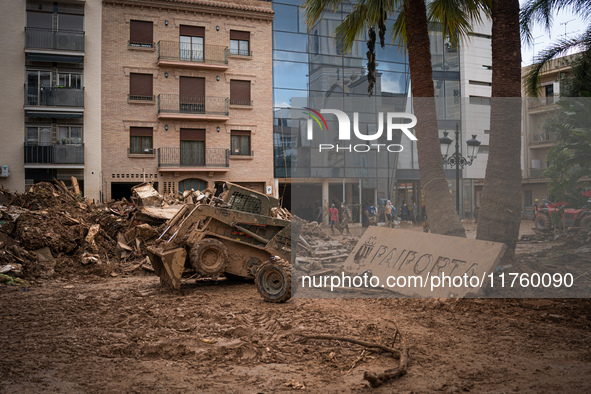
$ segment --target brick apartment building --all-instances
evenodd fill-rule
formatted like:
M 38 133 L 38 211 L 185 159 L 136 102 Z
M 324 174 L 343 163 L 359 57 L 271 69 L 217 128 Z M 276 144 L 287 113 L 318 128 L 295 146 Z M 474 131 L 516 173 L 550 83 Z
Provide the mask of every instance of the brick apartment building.
M 270 194 L 274 192 L 272 122 L 272 29 L 273 11 L 269 2 L 258 1 L 144 0 L 104 0 L 102 14 L 102 190 L 104 199 L 128 196 L 132 186 L 145 180 L 153 182 L 160 193 L 175 193 L 190 189 L 203 189 L 222 179 L 251 187 Z

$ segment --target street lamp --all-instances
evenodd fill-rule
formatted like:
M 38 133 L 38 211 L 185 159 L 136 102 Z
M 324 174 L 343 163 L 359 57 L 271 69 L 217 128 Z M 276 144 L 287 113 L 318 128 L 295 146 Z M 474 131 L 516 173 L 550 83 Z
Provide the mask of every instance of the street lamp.
M 476 139 L 476 135 L 472 135 L 472 138 L 466 142 L 468 147 L 468 158 L 461 156 L 459 150 L 459 123 L 456 123 L 455 137 L 456 135 L 455 144 L 455 151 L 450 157 L 448 154 L 449 149 L 453 140 L 448 137 L 448 132 L 444 131 L 444 136 L 440 138 L 440 146 L 444 164 L 446 164 L 456 168 L 456 208 L 459 216 L 460 210 L 459 185 L 460 173 L 460 169 L 467 165 L 471 165 L 476 157 L 481 143 Z

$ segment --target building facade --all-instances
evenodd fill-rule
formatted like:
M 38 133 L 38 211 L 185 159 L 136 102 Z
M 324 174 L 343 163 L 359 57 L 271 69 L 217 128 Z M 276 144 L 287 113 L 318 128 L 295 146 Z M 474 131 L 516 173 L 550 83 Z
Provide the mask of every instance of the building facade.
M 416 143 L 403 139 L 400 143 L 405 146 L 402 152 L 380 154 L 372 151 L 348 161 L 345 153 L 333 154 L 314 162 L 312 148 L 304 136 L 301 123 L 292 118 L 293 108 L 302 107 L 301 100 L 308 100 L 307 108 L 321 107 L 329 100 L 351 100 L 367 98 L 366 55 L 367 36 L 362 37 L 354 43 L 351 51 L 343 54 L 335 44 L 334 30 L 350 11 L 352 5 L 345 3 L 336 10 L 324 13 L 323 19 L 310 29 L 306 26 L 304 13 L 299 0 L 273 0 L 275 15 L 273 34 L 274 80 L 274 127 L 275 175 L 278 180 L 284 204 L 297 212 L 315 212 L 318 205 L 326 206 L 329 202 L 346 200 L 357 214 L 367 201 L 381 206 L 386 199 L 392 200 L 399 208 L 403 202 L 410 204 L 414 202 L 420 207 L 422 202 Z M 441 136 L 447 130 L 453 138 L 456 124 L 460 131 L 460 145 L 464 151 L 466 142 L 474 133 L 483 144 L 483 152 L 471 166 L 461 170 L 460 213 L 464 218 L 477 215 L 480 191 L 486 168 L 490 109 L 491 79 L 491 21 L 475 26 L 473 33 L 463 41 L 460 47 L 454 47 L 434 25 L 430 33 L 435 99 Z M 412 112 L 411 84 L 408 60 L 404 46 L 398 43 L 387 42 L 385 49 L 376 44 L 376 80 L 372 104 L 363 103 L 365 112 L 374 114 L 391 109 L 404 112 Z M 455 193 L 455 170 L 446 168 L 451 193 Z M 301 163 L 315 162 L 306 173 Z M 397 15 L 393 15 L 387 22 L 388 29 Z M 374 126 L 367 124 L 364 130 L 370 133 Z M 308 196 L 304 201 L 296 196 Z
M 2 103 L 0 111 L 5 126 L 0 130 L 0 164 L 4 170 L 0 173 L 0 184 L 11 190 L 24 191 L 26 185 L 41 181 L 64 180 L 68 185 L 75 176 L 85 196 L 95 200 L 100 199 L 100 179 L 101 166 L 100 143 L 101 101 L 100 78 L 93 77 L 101 74 L 101 53 L 100 46 L 102 5 L 98 2 L 88 2 L 73 0 L 59 2 L 36 0 L 16 0 L 2 3 L 0 7 L 4 19 L 1 27 L 3 35 L 1 46 L 3 50 L 2 72 L 11 78 L 5 78 L 0 99 Z
M 564 89 L 563 78 L 569 74 L 571 70 L 570 62 L 573 55 L 551 60 L 548 65 L 542 70 L 540 78 L 540 97 L 524 98 L 522 108 L 522 138 L 523 144 L 522 157 L 523 161 L 522 180 L 522 194 L 524 211 L 529 212 L 536 198 L 541 202 L 549 199 L 548 187 L 549 179 L 545 177 L 544 173 L 548 167 L 547 158 L 548 151 L 554 144 L 552 136 L 543 126 L 545 121 L 552 111 L 558 108 L 557 103 Z M 529 71 L 529 66 L 522 69 L 523 76 Z
M 151 180 L 160 193 L 176 193 L 191 189 L 202 190 L 213 185 L 216 180 L 224 180 L 241 184 L 269 194 L 274 194 L 272 138 L 272 84 L 271 35 L 273 12 L 270 3 L 261 1 L 234 1 L 222 2 L 159 0 L 150 2 L 130 0 L 104 0 L 103 4 L 102 73 L 103 110 L 102 125 L 102 187 L 105 199 L 129 196 L 132 185 Z

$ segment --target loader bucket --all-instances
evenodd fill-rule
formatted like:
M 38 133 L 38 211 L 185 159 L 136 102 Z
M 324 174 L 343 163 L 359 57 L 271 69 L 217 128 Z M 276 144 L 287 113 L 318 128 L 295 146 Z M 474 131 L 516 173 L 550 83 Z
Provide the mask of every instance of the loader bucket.
M 162 283 L 164 283 L 176 290 L 180 290 L 181 279 L 186 259 L 186 253 L 185 249 L 181 247 L 167 250 L 163 250 L 157 247 L 152 246 L 147 248 L 148 254 L 149 257 L 156 274 L 160 277 Z

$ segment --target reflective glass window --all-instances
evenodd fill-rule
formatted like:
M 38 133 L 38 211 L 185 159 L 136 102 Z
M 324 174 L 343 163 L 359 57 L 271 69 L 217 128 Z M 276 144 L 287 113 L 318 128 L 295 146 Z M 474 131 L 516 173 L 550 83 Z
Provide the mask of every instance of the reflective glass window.
M 281 61 L 274 61 L 274 82 L 276 87 L 284 88 L 307 89 L 308 79 L 308 65 L 305 63 L 300 63 Z
M 307 52 L 307 35 L 290 33 L 280 32 L 274 32 L 275 44 L 275 49 L 282 49 L 292 51 Z
M 275 14 L 273 22 L 273 27 L 275 31 L 281 31 L 298 32 L 298 8 L 294 6 L 285 5 L 279 4 L 274 4 L 273 7 Z

